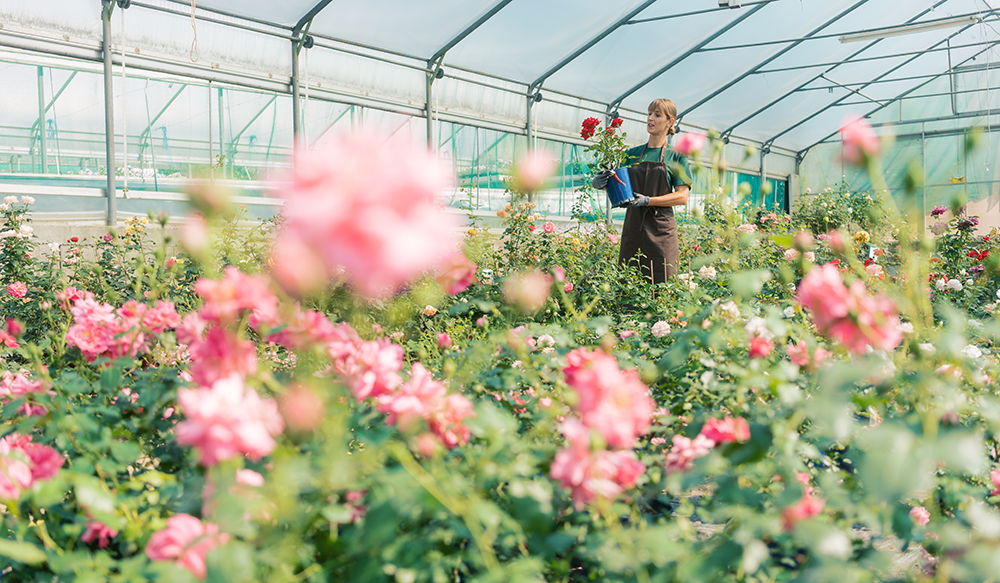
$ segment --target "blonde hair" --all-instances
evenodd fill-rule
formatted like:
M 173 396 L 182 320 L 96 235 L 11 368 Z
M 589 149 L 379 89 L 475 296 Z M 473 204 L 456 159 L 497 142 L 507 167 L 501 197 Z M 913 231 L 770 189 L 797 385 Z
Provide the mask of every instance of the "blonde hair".
M 676 134 L 677 108 L 674 102 L 668 99 L 663 99 L 662 98 L 653 100 L 648 107 L 647 112 L 658 111 L 672 121 L 667 130 L 667 135 L 672 135 Z

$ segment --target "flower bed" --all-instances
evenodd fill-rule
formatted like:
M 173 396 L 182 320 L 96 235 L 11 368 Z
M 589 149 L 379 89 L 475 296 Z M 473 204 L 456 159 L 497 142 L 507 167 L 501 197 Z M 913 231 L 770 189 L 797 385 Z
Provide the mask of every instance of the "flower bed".
M 904 577 L 980 581 L 992 575 L 1000 534 L 1000 472 L 994 435 L 1000 428 L 996 312 L 1000 273 L 996 236 L 974 237 L 961 213 L 936 240 L 918 235 L 904 218 L 887 211 L 884 232 L 846 217 L 841 231 L 801 232 L 816 216 L 748 216 L 720 204 L 684 235 L 681 275 L 658 288 L 616 265 L 617 234 L 593 222 L 561 233 L 519 196 L 530 180 L 514 186 L 499 243 L 474 224 L 462 239 L 431 202 L 439 178 L 430 160 L 360 137 L 298 161 L 282 219 L 243 233 L 210 188 L 195 194 L 206 221 L 193 221 L 182 239 L 189 252 L 171 257 L 169 241 L 148 242 L 157 217 L 95 241 L 72 241 L 36 250 L 26 201 L 8 201 L 4 214 L 11 235 L 0 241 L 4 310 L 0 497 L 5 507 L 0 555 L 4 581 L 68 580 L 357 581 L 684 581 L 871 580 L 889 577 L 890 560 L 882 541 L 921 545 L 927 556 Z

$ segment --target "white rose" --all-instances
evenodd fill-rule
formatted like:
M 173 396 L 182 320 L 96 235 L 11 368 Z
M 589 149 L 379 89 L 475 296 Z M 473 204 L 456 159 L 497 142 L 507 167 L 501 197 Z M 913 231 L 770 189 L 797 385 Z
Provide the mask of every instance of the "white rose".
M 968 279 L 966 282 L 966 285 L 970 285 L 970 286 L 974 284 L 974 281 L 972 279 Z
M 795 310 L 793 307 L 789 306 L 790 307 L 786 307 L 783 311 L 784 315 L 788 318 L 792 318 L 795 314 Z
M 704 278 L 709 279 L 715 279 L 716 275 L 716 271 L 714 267 L 710 265 L 707 265 L 702 267 L 699 271 L 699 275 Z
M 767 327 L 767 323 L 765 319 L 756 316 L 749 319 L 744 327 L 745 331 L 747 331 L 750 336 L 758 336 L 767 340 L 771 340 L 774 336 Z
M 537 338 L 536 343 L 537 346 L 548 347 L 554 346 L 555 342 L 554 338 L 550 335 L 544 334 Z
M 933 344 L 929 343 L 922 343 L 917 346 L 923 351 L 928 354 L 933 354 L 937 351 Z
M 971 359 L 977 359 L 982 356 L 982 352 L 979 348 L 974 345 L 970 344 L 963 348 L 962 353 L 967 357 Z
M 0 232 L 0 239 L 4 239 L 12 237 L 17 236 L 17 231 L 11 230 L 5 230 L 7 231 Z
M 26 236 L 30 235 L 33 231 L 32 227 L 26 224 L 22 224 L 19 229 L 21 234 Z
M 0 204 L 0 211 L 1 211 L 5 212 L 9 210 L 9 205 L 5 204 Z
M 17 196 L 8 196 L 4 198 L 4 202 L 7 204 L 15 204 L 19 201 Z
M 942 290 L 946 288 L 948 284 L 948 282 L 947 278 L 942 278 L 936 281 L 935 286 L 937 290 Z
M 793 261 L 799 257 L 800 253 L 797 249 L 789 249 L 784 252 L 784 256 L 785 260 L 789 261 Z
M 957 279 L 952 279 L 947 282 L 947 287 L 955 291 L 961 291 L 963 288 L 963 284 Z
M 53 253 L 57 253 L 59 250 L 59 243 L 53 242 L 51 242 L 47 244 L 49 248 Z
M 35 200 L 33 197 L 29 196 L 22 196 L 21 198 L 21 202 L 27 205 L 34 204 Z
M 811 251 L 804 253 L 804 255 L 806 260 L 810 262 L 815 262 L 815 253 Z
M 908 322 L 901 322 L 896 328 L 903 334 L 909 335 L 914 333 L 914 327 L 912 323 Z
M 671 326 L 665 321 L 661 320 L 658 321 L 652 326 L 651 331 L 654 337 L 661 338 L 671 333 Z

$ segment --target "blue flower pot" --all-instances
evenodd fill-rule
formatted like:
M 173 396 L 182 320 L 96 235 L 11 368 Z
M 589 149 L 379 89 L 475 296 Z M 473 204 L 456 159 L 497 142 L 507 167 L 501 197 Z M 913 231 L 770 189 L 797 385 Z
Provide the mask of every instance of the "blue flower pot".
M 608 181 L 606 189 L 607 195 L 613 207 L 618 207 L 623 203 L 634 198 L 628 173 L 628 168 L 623 167 L 615 170 L 615 175 L 621 179 L 621 183 L 612 176 Z

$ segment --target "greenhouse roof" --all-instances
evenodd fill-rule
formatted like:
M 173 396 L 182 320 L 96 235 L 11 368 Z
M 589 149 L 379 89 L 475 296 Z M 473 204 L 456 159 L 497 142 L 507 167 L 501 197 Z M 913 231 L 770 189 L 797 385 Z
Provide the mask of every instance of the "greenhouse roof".
M 679 105 L 681 123 L 799 154 L 835 134 L 846 115 L 868 116 L 919 93 L 935 81 L 991 68 L 997 41 L 997 12 L 987 0 L 750 0 L 573 0 L 285 0 L 132 0 L 122 25 L 116 20 L 113 32 L 124 31 L 132 66 L 285 91 L 292 68 L 292 45 L 310 35 L 312 45 L 303 75 L 315 92 L 421 116 L 429 79 L 442 70 L 430 101 L 439 115 L 520 128 L 536 123 L 540 133 L 570 139 L 584 116 L 620 114 L 640 124 L 650 100 L 667 96 Z M 101 40 L 101 8 L 98 0 L 48 0 L 42 4 L 0 0 L 0 45 L 94 58 L 94 43 Z M 965 127 L 989 118 L 988 106 L 984 115 L 953 115 Z

